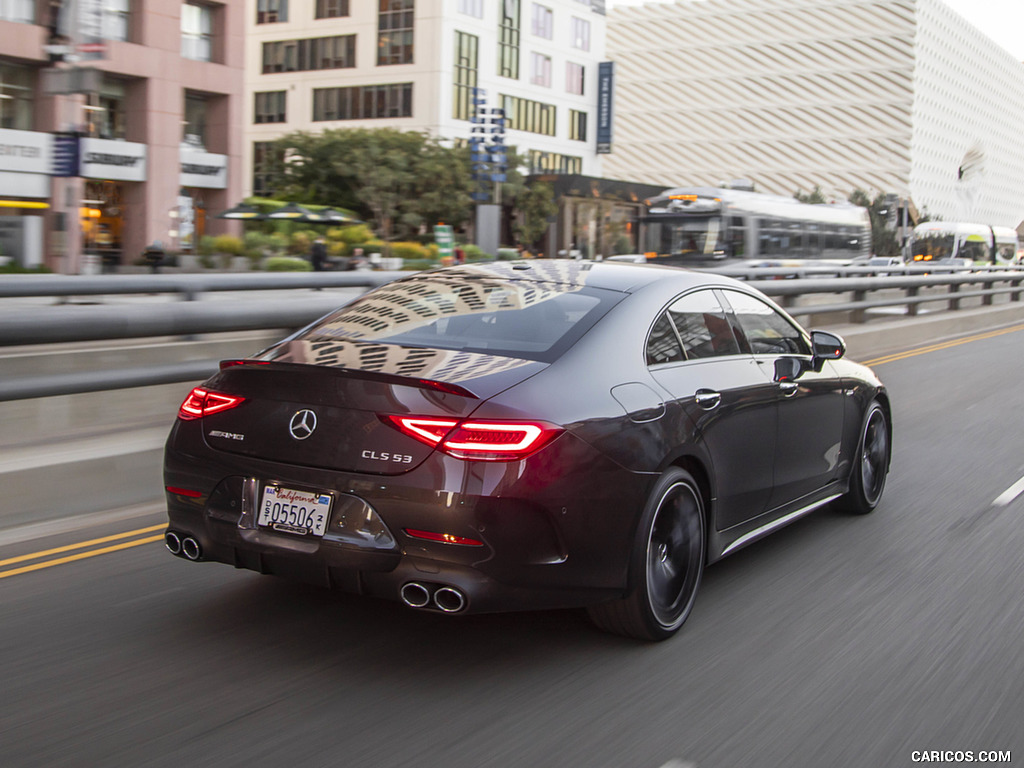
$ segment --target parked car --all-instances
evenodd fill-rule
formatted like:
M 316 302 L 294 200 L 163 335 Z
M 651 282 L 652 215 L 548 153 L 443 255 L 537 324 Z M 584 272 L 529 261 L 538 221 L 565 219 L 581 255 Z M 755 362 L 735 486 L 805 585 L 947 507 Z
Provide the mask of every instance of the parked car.
M 873 275 L 882 276 L 903 273 L 905 265 L 902 259 L 895 257 L 871 257 L 867 262 L 867 266 L 874 268 Z
M 705 566 L 832 502 L 855 513 L 870 513 L 881 499 L 890 462 L 891 422 L 889 395 L 872 370 L 846 359 L 844 342 L 833 333 L 807 332 L 762 293 L 730 278 L 667 267 L 601 262 L 535 260 L 467 265 L 416 273 L 368 293 L 250 358 L 230 361 L 184 400 L 167 442 L 164 474 L 169 518 L 166 545 L 175 555 L 306 580 L 431 611 L 460 613 L 585 606 L 598 627 L 628 636 L 657 641 L 673 635 L 691 613 Z

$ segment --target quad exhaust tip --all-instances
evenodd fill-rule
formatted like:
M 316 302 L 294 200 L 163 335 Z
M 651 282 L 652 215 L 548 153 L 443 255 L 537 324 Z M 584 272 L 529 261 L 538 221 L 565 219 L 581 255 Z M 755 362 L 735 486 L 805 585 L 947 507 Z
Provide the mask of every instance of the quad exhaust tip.
M 182 550 L 182 545 L 180 536 L 176 533 L 172 531 L 167 531 L 165 534 L 165 545 L 168 551 L 175 555 L 179 555 Z
M 465 595 L 458 589 L 454 587 L 441 585 L 430 585 L 417 582 L 408 582 L 400 588 L 400 599 L 409 607 L 421 609 L 436 609 L 446 613 L 458 613 L 465 609 L 467 602 Z
M 185 558 L 191 561 L 198 561 L 201 557 L 201 547 L 197 540 L 191 537 L 187 537 L 181 541 L 181 551 Z
M 175 555 L 181 556 L 191 561 L 197 561 L 201 559 L 202 555 L 202 549 L 198 540 L 191 536 L 186 536 L 170 530 L 165 533 L 164 539 L 165 545 L 168 551 Z

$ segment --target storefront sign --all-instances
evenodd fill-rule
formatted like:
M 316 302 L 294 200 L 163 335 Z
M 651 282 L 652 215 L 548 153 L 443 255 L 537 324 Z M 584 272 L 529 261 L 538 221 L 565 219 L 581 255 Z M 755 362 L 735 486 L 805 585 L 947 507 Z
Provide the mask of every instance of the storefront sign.
M 49 174 L 52 154 L 52 136 L 48 133 L 29 131 L 0 129 L 0 166 L 4 171 Z
M 50 176 L 53 150 L 51 134 L 41 132 L 5 129 L 0 129 L 0 197 L 31 198 L 48 198 L 50 194 Z
M 223 189 L 227 187 L 227 156 L 203 151 L 192 148 L 181 148 L 180 153 L 180 177 L 179 184 L 183 187 L 191 187 Z
M 81 143 L 81 177 L 93 179 L 128 181 L 146 181 L 147 145 L 130 142 L 90 138 L 82 138 Z
M 597 143 L 596 154 L 611 154 L 612 138 L 613 100 L 613 84 L 614 62 L 600 62 L 598 66 L 598 116 L 596 138 Z

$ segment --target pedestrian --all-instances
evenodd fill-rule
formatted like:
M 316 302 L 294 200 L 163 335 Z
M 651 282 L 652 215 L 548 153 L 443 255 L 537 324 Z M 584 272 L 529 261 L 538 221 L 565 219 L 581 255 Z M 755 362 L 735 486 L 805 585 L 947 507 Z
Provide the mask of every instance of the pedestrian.
M 163 261 L 165 253 L 162 244 L 161 240 L 155 240 L 152 244 L 146 247 L 143 252 L 143 258 L 150 267 L 151 272 L 155 274 L 159 272 L 159 268 Z
M 314 242 L 311 249 L 311 261 L 314 271 L 324 271 L 330 268 L 327 255 L 327 251 L 324 239 L 319 236 Z

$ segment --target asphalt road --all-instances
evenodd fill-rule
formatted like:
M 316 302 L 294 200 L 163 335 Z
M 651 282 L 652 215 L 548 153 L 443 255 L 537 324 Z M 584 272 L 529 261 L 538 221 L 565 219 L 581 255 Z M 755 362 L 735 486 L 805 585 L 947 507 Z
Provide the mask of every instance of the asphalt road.
M 397 605 L 331 593 L 213 564 L 194 564 L 169 556 L 158 541 L 132 546 L 160 534 L 156 513 L 0 547 L 0 763 L 5 766 L 308 766 L 456 768 L 560 766 L 587 768 L 912 766 L 919 750 L 1002 751 L 1024 761 L 1024 494 L 1013 497 L 1024 474 L 1024 329 L 876 363 L 894 398 L 896 435 L 893 468 L 881 508 L 863 519 L 824 510 L 709 568 L 695 611 L 679 636 L 662 644 L 641 644 L 599 633 L 579 611 L 454 618 L 416 613 Z M 131 536 L 20 559 L 126 531 Z M 100 549 L 113 551 L 57 564 L 53 562 Z

